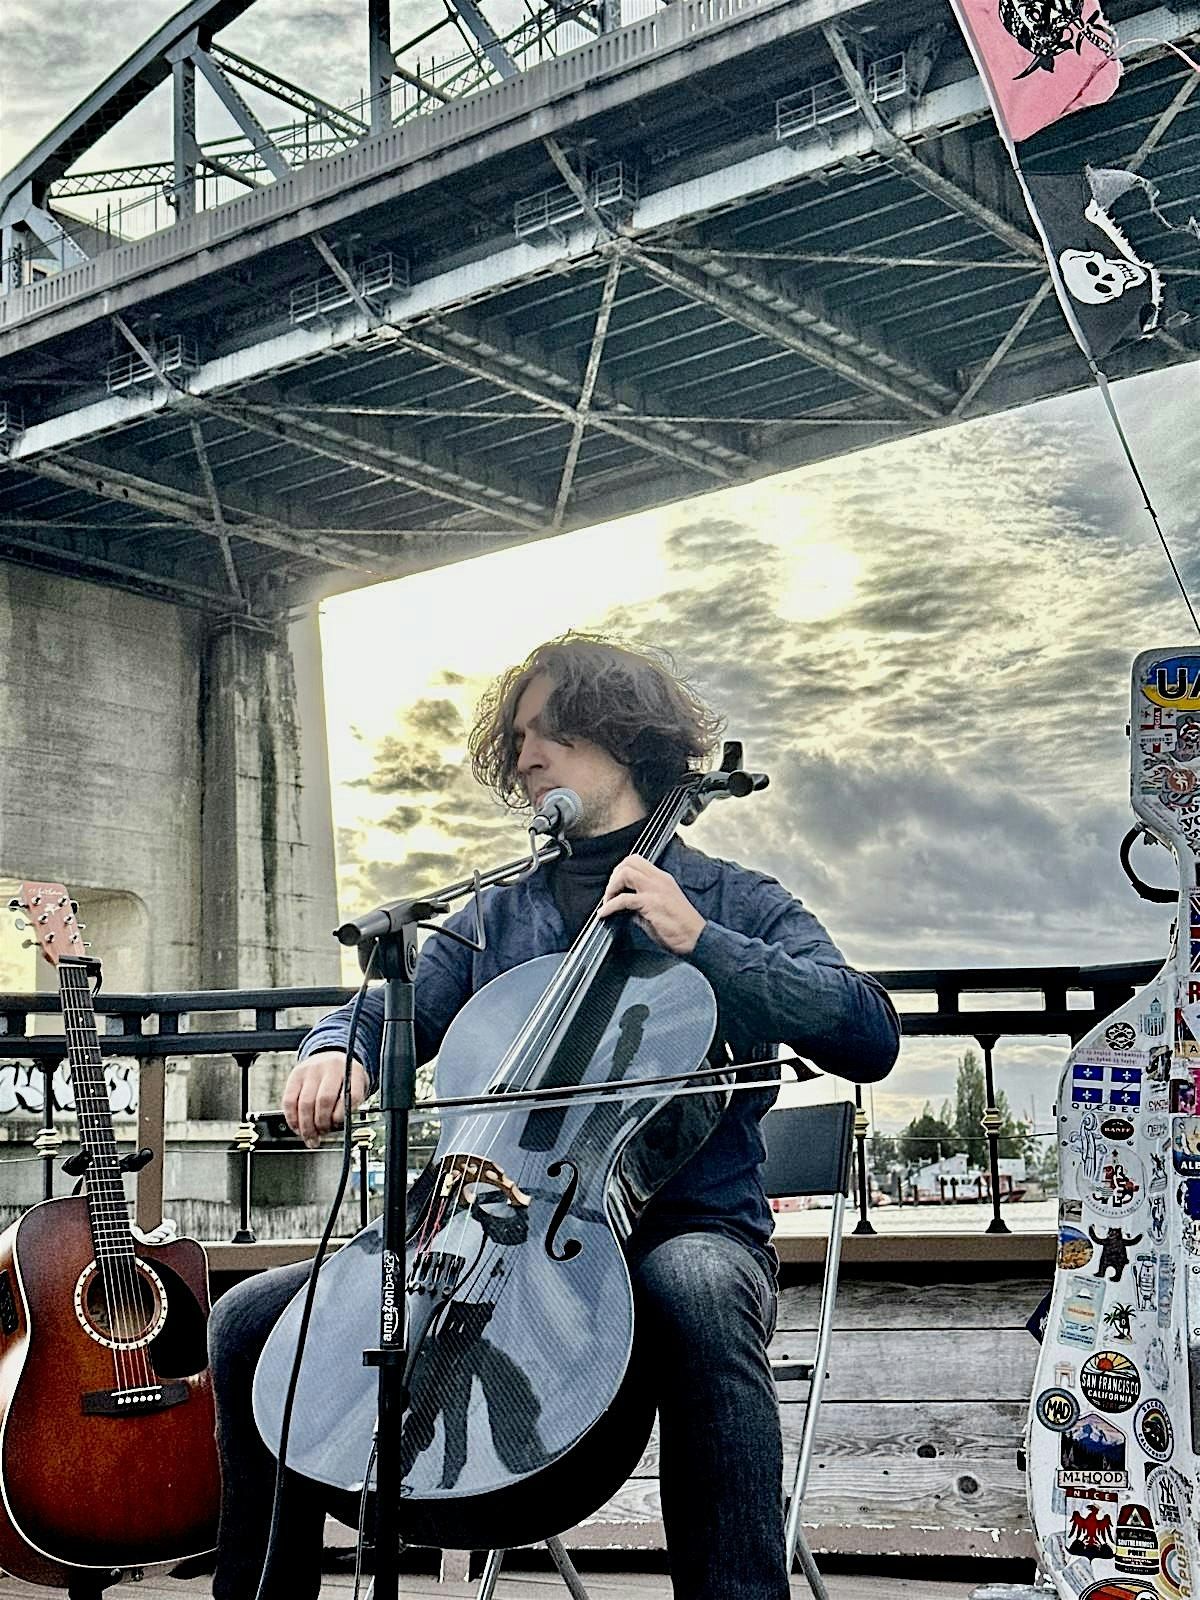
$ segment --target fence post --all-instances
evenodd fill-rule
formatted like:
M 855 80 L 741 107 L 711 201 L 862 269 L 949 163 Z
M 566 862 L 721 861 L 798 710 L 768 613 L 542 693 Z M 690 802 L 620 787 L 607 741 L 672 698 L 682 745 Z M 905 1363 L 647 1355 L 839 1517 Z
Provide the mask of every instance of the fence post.
M 360 1180 L 359 1213 L 360 1228 L 365 1228 L 370 1220 L 368 1185 L 369 1173 L 369 1156 L 375 1140 L 375 1129 L 364 1120 L 354 1131 L 353 1139 L 359 1153 L 359 1176 Z
M 139 1148 L 148 1147 L 154 1151 L 154 1159 L 137 1171 L 135 1181 L 135 1224 L 144 1232 L 150 1232 L 162 1222 L 165 1178 L 165 1098 L 166 1060 L 160 1057 L 141 1061 L 138 1082 L 138 1120 L 137 1143 Z
M 856 1111 L 854 1125 L 854 1134 L 857 1146 L 856 1156 L 859 1198 L 859 1219 L 853 1231 L 857 1235 L 873 1235 L 877 1232 L 869 1219 L 869 1192 L 866 1151 L 866 1135 L 869 1124 L 863 1106 L 861 1084 L 855 1084 L 855 1097 Z
M 34 1140 L 34 1148 L 43 1160 L 43 1199 L 54 1198 L 55 1161 L 63 1141 L 61 1132 L 54 1122 L 53 1079 L 56 1064 L 48 1062 L 40 1067 L 43 1075 L 43 1101 L 42 1126 Z
M 240 1097 L 241 1117 L 235 1146 L 242 1154 L 239 1178 L 240 1204 L 240 1225 L 232 1238 L 232 1243 L 255 1243 L 256 1237 L 251 1226 L 251 1196 L 252 1152 L 258 1140 L 258 1132 L 249 1110 L 249 1084 L 250 1070 L 258 1054 L 254 1053 L 236 1053 L 234 1058 L 240 1070 L 241 1078 Z
M 998 1162 L 998 1142 L 1001 1125 L 1001 1118 L 995 1103 L 992 1051 L 998 1039 L 998 1034 L 976 1035 L 976 1040 L 984 1051 L 986 1107 L 981 1123 L 987 1137 L 989 1146 L 989 1162 L 993 1217 L 985 1231 L 990 1234 L 1007 1234 L 1012 1232 L 1000 1214 L 1000 1184 Z

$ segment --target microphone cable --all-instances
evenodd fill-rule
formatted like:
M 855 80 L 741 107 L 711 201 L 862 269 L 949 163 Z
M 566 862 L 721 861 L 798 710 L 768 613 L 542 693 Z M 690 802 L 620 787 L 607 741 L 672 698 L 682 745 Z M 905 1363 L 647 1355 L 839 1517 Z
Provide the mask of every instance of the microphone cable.
M 294 1404 L 315 1298 L 318 1274 L 325 1257 L 348 1185 L 353 1155 L 353 1136 L 350 1107 L 354 1058 L 352 1051 L 373 965 L 378 948 L 376 943 L 365 966 L 362 981 L 353 1003 L 345 1049 L 346 1063 L 342 1089 L 343 1121 L 342 1162 L 335 1194 L 310 1270 L 305 1292 L 305 1299 L 297 1335 L 297 1345 L 283 1407 L 271 1519 L 261 1573 L 254 1600 L 265 1600 L 272 1564 L 277 1558 L 286 1488 L 286 1453 Z M 364 1481 L 364 1516 L 367 1485 Z M 362 1521 L 360 1516 L 360 1550 Z

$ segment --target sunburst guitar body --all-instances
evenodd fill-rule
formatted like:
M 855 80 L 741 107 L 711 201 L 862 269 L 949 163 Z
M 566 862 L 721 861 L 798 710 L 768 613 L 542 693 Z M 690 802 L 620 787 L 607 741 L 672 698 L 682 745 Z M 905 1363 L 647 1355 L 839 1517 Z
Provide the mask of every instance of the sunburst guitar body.
M 114 1570 L 176 1561 L 214 1546 L 220 1491 L 207 1351 L 208 1268 L 202 1246 L 187 1238 L 153 1246 L 136 1241 L 129 1225 L 93 1014 L 89 974 L 98 965 L 83 957 L 70 900 L 60 885 L 25 884 L 19 898 L 40 944 L 59 972 L 87 1193 L 36 1205 L 0 1236 L 0 1568 L 27 1581 L 82 1591 Z

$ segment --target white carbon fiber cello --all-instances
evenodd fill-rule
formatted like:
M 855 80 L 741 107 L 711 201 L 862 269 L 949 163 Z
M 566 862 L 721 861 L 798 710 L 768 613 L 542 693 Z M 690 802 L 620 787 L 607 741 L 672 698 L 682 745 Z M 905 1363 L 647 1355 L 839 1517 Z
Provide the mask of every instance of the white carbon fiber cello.
M 1060 1193 L 1057 1267 L 1028 1420 L 1028 1495 L 1040 1564 L 1063 1600 L 1190 1600 L 1200 1579 L 1196 1521 L 1200 1508 L 1200 1086 L 1200 651 L 1145 651 L 1133 662 L 1131 732 L 1132 806 L 1144 830 L 1175 852 L 1180 872 L 1178 915 L 1169 958 L 1150 984 L 1088 1034 L 1069 1055 L 1057 1093 Z

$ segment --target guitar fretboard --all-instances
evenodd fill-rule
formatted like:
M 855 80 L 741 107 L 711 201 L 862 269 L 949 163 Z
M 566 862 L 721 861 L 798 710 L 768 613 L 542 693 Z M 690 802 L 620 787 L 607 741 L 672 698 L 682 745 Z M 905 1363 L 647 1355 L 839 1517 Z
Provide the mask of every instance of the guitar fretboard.
M 87 1153 L 86 1186 L 93 1240 L 98 1260 L 132 1256 L 134 1251 L 100 1049 L 86 961 L 59 960 L 60 996 L 79 1127 L 80 1147 Z

